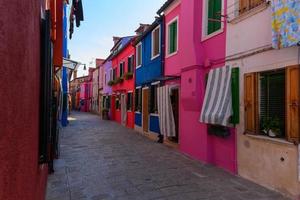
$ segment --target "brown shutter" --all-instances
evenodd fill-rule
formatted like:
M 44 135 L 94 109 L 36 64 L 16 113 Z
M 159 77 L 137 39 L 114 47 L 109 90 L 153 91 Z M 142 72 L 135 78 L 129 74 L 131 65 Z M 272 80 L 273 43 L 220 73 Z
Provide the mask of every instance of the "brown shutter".
M 247 11 L 249 7 L 249 0 L 239 0 L 239 10 L 240 14 L 241 14 Z
M 255 73 L 251 73 L 249 74 L 245 74 L 244 77 L 244 92 L 245 92 L 244 96 L 245 116 L 245 133 L 252 134 L 256 134 L 257 132 L 258 123 L 257 110 L 257 74 Z
M 300 89 L 299 84 L 299 66 L 292 66 L 287 68 L 286 73 L 286 88 L 287 86 L 286 93 L 287 97 L 286 100 L 287 101 L 286 106 L 287 106 L 286 110 L 287 114 L 286 123 L 287 124 L 286 129 L 287 137 L 288 141 L 295 143 L 299 143 L 299 122 L 300 124 L 299 116 L 300 112 L 299 111 L 300 96 L 299 93 Z

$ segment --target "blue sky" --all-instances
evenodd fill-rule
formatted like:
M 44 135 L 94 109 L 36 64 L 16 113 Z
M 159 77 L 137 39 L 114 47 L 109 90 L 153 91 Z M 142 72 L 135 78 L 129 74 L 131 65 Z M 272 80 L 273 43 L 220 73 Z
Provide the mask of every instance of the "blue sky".
M 139 27 L 139 23 L 147 23 L 151 24 L 153 22 L 156 15 L 156 11 L 162 6 L 165 0 L 83 0 L 84 14 L 85 20 L 78 29 L 75 25 L 73 37 L 71 41 L 69 41 L 68 46 L 72 59 L 85 63 L 90 67 L 90 62 L 96 58 L 105 58 L 109 55 L 109 51 L 113 45 L 112 36 L 122 36 L 135 35 L 134 31 Z M 81 66 L 79 70 L 79 76 L 87 73 L 87 71 L 83 71 Z

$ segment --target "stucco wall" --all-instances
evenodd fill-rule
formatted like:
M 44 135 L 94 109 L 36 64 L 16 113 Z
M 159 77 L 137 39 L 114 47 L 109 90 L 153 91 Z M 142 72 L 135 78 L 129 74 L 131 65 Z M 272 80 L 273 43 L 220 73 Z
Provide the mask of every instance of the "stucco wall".
M 258 72 L 282 68 L 289 66 L 298 64 L 298 49 L 296 47 L 279 50 L 271 50 L 241 59 L 229 62 L 226 64 L 236 67 L 240 67 L 240 123 L 237 128 L 238 168 L 238 172 L 241 176 L 249 179 L 257 183 L 295 197 L 300 195 L 300 183 L 298 180 L 298 161 L 299 157 L 298 153 L 297 146 L 289 143 L 283 139 L 276 139 L 275 141 L 267 137 L 256 137 L 244 135 L 244 73 Z M 272 15 L 270 6 L 262 6 L 245 18 L 236 18 L 233 22 L 228 24 L 227 29 L 227 39 L 226 56 L 238 55 L 242 55 L 246 53 L 252 52 L 263 47 L 271 46 L 272 38 L 271 24 L 272 20 Z M 236 9 L 235 0 L 228 0 L 228 5 L 235 5 L 230 7 L 231 11 L 227 11 L 230 13 L 229 20 L 234 19 L 234 13 L 232 9 Z
M 14 0 L 0 0 L 0 56 L 1 60 L 0 75 L 0 86 L 1 84 L 0 94 L 1 109 L 0 120 L 0 200 L 44 200 L 47 175 L 48 170 L 46 165 L 38 165 L 38 150 L 39 122 L 40 58 L 40 23 L 41 1 L 31 0 L 24 1 Z

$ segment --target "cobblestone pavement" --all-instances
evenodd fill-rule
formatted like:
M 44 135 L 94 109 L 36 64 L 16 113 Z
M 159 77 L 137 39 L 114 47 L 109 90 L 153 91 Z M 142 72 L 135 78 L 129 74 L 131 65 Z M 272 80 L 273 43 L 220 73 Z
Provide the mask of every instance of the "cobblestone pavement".
M 179 152 L 164 145 L 153 142 L 131 130 L 125 128 L 112 121 L 102 121 L 95 115 L 79 113 L 74 113 L 69 126 L 62 131 L 61 146 L 61 159 L 55 162 L 55 174 L 49 176 L 47 194 L 47 200 L 128 200 L 148 200 L 152 199 L 163 200 L 254 200 L 280 200 L 285 198 L 279 194 L 238 177 L 232 175 L 212 166 L 201 163 L 188 158 Z

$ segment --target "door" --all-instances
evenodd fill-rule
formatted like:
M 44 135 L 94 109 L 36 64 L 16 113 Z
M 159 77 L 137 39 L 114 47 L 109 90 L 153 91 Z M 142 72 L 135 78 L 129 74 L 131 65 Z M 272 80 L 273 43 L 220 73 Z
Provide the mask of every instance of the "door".
M 148 89 L 143 89 L 143 93 L 142 94 L 143 98 L 142 105 L 142 116 L 143 118 L 142 122 L 143 130 L 144 132 L 148 132 L 149 126 L 149 105 L 148 107 L 149 101 L 149 89 L 147 88 Z
M 126 99 L 126 94 L 122 94 L 121 97 L 121 122 L 123 126 L 126 126 L 127 124 L 127 110 L 126 106 L 127 108 Z
M 178 143 L 179 139 L 179 89 L 177 88 L 174 89 L 172 89 L 171 97 L 171 101 L 172 107 L 174 118 L 175 124 L 176 136 L 170 140 L 173 140 Z

